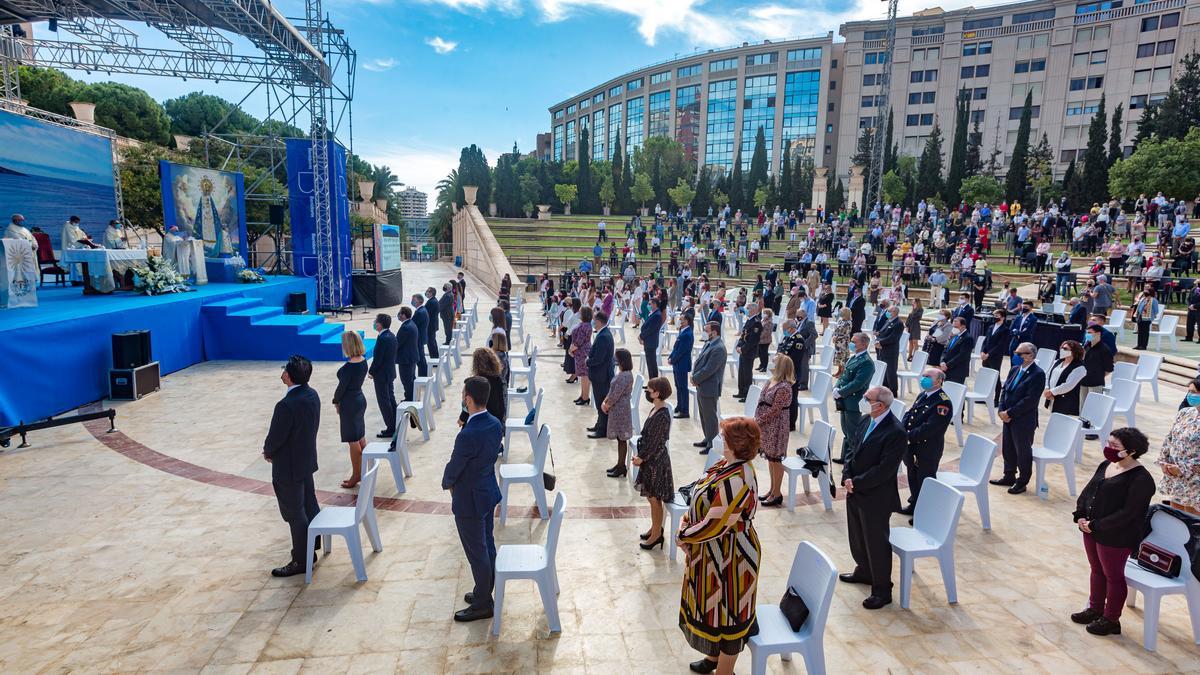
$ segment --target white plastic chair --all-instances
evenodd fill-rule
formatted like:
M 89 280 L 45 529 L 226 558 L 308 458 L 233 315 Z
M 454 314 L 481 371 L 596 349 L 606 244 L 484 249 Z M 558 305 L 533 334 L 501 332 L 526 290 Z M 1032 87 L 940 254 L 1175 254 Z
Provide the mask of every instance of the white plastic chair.
M 1035 358 L 1035 362 L 1044 373 L 1048 373 L 1054 362 L 1057 356 L 1057 351 L 1045 348 L 1038 348 Z
M 758 385 L 751 385 L 749 389 L 744 403 L 744 407 L 742 415 L 737 415 L 723 416 L 719 418 L 723 421 L 732 417 L 743 416 L 753 418 L 762 392 L 762 387 Z
M 964 444 L 962 424 L 962 411 L 966 394 L 966 389 L 965 385 L 958 383 L 947 381 L 943 383 L 942 388 L 950 398 L 953 406 L 952 413 L 952 423 L 955 429 L 958 443 L 961 448 Z
M 1178 326 L 1179 319 L 1179 315 L 1164 315 L 1161 320 L 1159 330 L 1151 330 L 1150 336 L 1156 339 L 1156 350 L 1162 351 L 1162 338 L 1167 337 L 1170 341 L 1170 346 L 1172 350 L 1176 349 L 1177 343 L 1176 331 Z
M 407 434 L 409 427 L 410 412 L 406 411 L 399 416 L 392 442 L 380 441 L 370 442 L 363 451 L 361 460 L 364 466 L 369 466 L 368 461 L 387 461 L 390 465 L 398 492 L 402 494 L 406 492 L 405 478 L 409 478 L 413 476 L 407 440 Z M 396 444 L 395 449 L 391 449 L 392 443 Z
M 445 400 L 445 387 L 450 385 L 450 350 L 442 346 L 438 359 L 429 362 L 429 371 L 433 381 L 435 394 L 438 398 L 438 409 Z
M 535 407 L 535 400 L 537 360 L 537 350 L 535 346 L 528 368 L 516 367 L 510 367 L 511 376 L 507 396 L 510 401 L 515 398 L 524 402 L 529 410 Z M 516 378 L 522 376 L 526 378 L 525 391 L 518 391 L 519 387 L 512 386 L 516 383 Z
M 902 400 L 894 398 L 888 409 L 894 417 L 902 423 L 906 410 L 905 404 Z
M 993 425 L 997 423 L 995 403 L 995 388 L 999 378 L 999 372 L 991 368 L 981 368 L 976 375 L 972 383 L 972 390 L 965 394 L 965 400 L 968 404 L 966 410 L 968 424 L 973 423 L 973 412 L 975 404 L 982 403 L 986 406 L 990 420 Z
M 430 404 L 431 387 L 425 386 L 414 394 L 420 397 L 418 401 L 402 401 L 397 406 L 397 419 L 402 418 L 405 413 L 410 413 L 416 418 L 423 435 L 423 440 L 428 441 L 430 437 L 429 432 L 436 429 Z
M 1151 530 L 1144 541 L 1158 546 L 1180 556 L 1183 563 L 1179 578 L 1168 578 L 1150 572 L 1138 566 L 1132 558 L 1126 562 L 1125 575 L 1129 590 L 1127 605 L 1134 608 L 1137 591 L 1144 595 L 1144 649 L 1151 651 L 1156 650 L 1161 598 L 1166 595 L 1184 594 L 1187 603 L 1195 645 L 1200 645 L 1200 583 L 1191 572 L 1186 545 L 1190 537 L 1186 524 L 1164 511 L 1158 511 L 1151 517 Z
M 1080 415 L 1081 422 L 1089 422 L 1088 426 L 1083 428 L 1081 434 L 1081 440 L 1077 447 L 1077 462 L 1083 462 L 1083 440 L 1094 438 L 1098 439 L 1102 447 L 1113 427 L 1113 411 L 1117 402 L 1113 397 L 1095 392 L 1090 392 L 1082 404 Z
M 918 380 L 922 375 L 922 371 L 927 367 L 929 354 L 923 350 L 918 350 L 914 354 L 909 367 L 906 369 L 898 370 L 897 374 L 898 376 L 899 392 L 902 397 L 907 395 L 909 380 Z
M 1052 413 L 1043 436 L 1042 445 L 1033 445 L 1032 454 L 1036 472 L 1036 486 L 1041 499 L 1047 499 L 1045 476 L 1046 466 L 1050 464 L 1060 464 L 1064 467 L 1069 494 L 1075 496 L 1076 492 L 1074 460 L 1077 444 L 1081 438 L 1082 426 L 1080 419 L 1059 413 Z
M 642 389 L 644 382 L 641 374 L 637 374 L 634 379 L 633 387 L 631 391 L 630 401 L 632 425 L 632 429 L 636 432 L 640 431 L 641 427 L 641 423 L 639 411 L 639 405 L 640 401 L 643 397 Z
M 1137 370 L 1137 363 L 1133 362 L 1122 362 L 1114 362 L 1114 369 L 1110 375 L 1109 384 L 1105 386 L 1105 393 L 1109 393 L 1112 387 L 1112 383 L 1119 379 L 1134 380 Z
M 609 327 L 612 332 L 619 336 L 622 344 L 626 344 L 625 322 L 623 321 L 616 322 L 610 321 Z
M 886 373 L 887 365 L 882 361 L 875 359 L 871 359 L 874 367 L 874 372 L 869 383 L 869 387 L 877 387 L 882 385 Z
M 367 581 L 359 525 L 366 529 L 373 551 L 380 552 L 382 548 L 373 503 L 378 464 L 377 462 L 363 474 L 355 506 L 327 506 L 308 524 L 305 584 L 312 583 L 313 558 L 315 551 L 315 536 L 322 536 L 322 551 L 325 556 L 330 554 L 333 534 L 345 538 L 356 575 L 356 579 L 361 582 Z
M 677 545 L 677 536 L 683 516 L 689 511 L 689 504 L 677 490 L 672 501 L 664 504 L 671 519 L 671 525 L 668 544 L 670 548 L 669 558 L 673 563 L 676 559 Z M 723 456 L 724 446 L 722 437 L 719 435 L 714 437 L 712 447 L 705 457 L 704 471 L 706 472 Z
M 541 428 L 540 417 L 542 410 L 544 394 L 544 388 L 539 388 L 536 394 L 533 410 L 534 416 L 531 424 L 525 424 L 526 416 L 510 417 L 505 420 L 503 458 L 507 461 L 511 446 L 511 436 L 515 433 L 524 433 L 528 436 L 531 446 L 535 444 L 537 431 Z
M 462 366 L 462 358 L 461 353 L 465 339 L 461 327 L 453 329 L 450 353 L 455 362 L 455 368 Z
M 756 612 L 759 628 L 758 634 L 751 637 L 749 643 L 751 654 L 753 675 L 765 675 L 767 657 L 778 653 L 784 661 L 790 661 L 792 653 L 800 653 L 804 659 L 806 672 L 810 675 L 822 675 L 826 672 L 823 645 L 825 629 L 837 576 L 837 571 L 832 561 L 811 542 L 803 541 L 798 544 L 788 580 L 788 586 L 801 596 L 810 612 L 808 618 L 798 631 L 794 631 L 777 604 L 757 604 Z
M 1140 388 L 1138 383 L 1128 379 L 1113 379 L 1110 396 L 1115 399 L 1115 405 L 1111 416 L 1125 415 L 1128 427 L 1136 427 L 1136 408 L 1138 401 Z M 1101 439 L 1102 442 L 1107 439 Z
M 1139 384 L 1139 396 L 1140 394 L 1140 384 L 1143 382 L 1149 382 L 1152 388 L 1155 402 L 1159 401 L 1158 375 L 1163 361 L 1162 356 L 1149 354 L 1143 354 L 1139 358 L 1133 380 Z
M 500 509 L 500 523 L 503 527 L 506 523 L 509 488 L 514 484 L 528 484 L 532 489 L 539 514 L 542 519 L 549 517 L 544 482 L 544 467 L 550 443 L 550 427 L 543 424 L 535 440 L 533 450 L 533 463 L 511 463 L 501 464 L 498 470 L 500 481 L 501 498 Z
M 984 343 L 985 337 L 982 335 L 976 338 L 969 362 L 969 373 L 974 374 L 982 361 L 982 348 Z
M 809 369 L 810 377 L 821 372 L 832 373 L 832 365 L 835 354 L 835 350 L 831 347 L 822 351 L 818 358 L 818 363 L 814 364 L 810 364 Z
M 829 422 L 828 401 L 831 397 L 833 385 L 833 376 L 827 372 L 819 372 L 814 376 L 812 387 L 806 392 L 801 392 L 797 398 L 799 431 L 803 434 L 806 414 L 811 420 L 813 409 L 819 411 L 822 420 Z
M 1107 324 L 1103 327 L 1114 333 L 1118 341 L 1123 333 L 1125 323 L 1127 316 L 1127 311 L 1122 309 L 1116 309 L 1112 311 Z
M 978 434 L 970 433 L 967 438 L 959 462 L 958 472 L 944 471 L 937 471 L 936 479 L 962 492 L 972 492 L 975 496 L 983 530 L 990 530 L 990 510 L 988 478 L 991 472 L 996 455 L 996 443 Z
M 551 634 L 561 632 L 557 598 L 560 589 L 556 569 L 556 551 L 565 510 L 565 495 L 559 492 L 556 498 L 545 545 L 531 544 L 520 545 L 512 544 L 501 545 L 497 552 L 495 567 L 495 591 L 493 619 L 491 629 L 493 635 L 499 636 L 506 583 L 511 580 L 527 579 L 535 582 L 539 591 Z
M 523 347 L 522 351 L 513 350 L 509 352 L 510 366 L 510 370 L 515 367 L 528 368 L 533 358 L 536 358 L 535 346 L 532 345 L 532 336 L 527 334 L 524 338 Z
M 833 509 L 830 491 L 832 465 L 830 461 L 830 453 L 836 433 L 835 429 L 827 421 L 815 421 L 806 446 L 819 458 L 826 462 L 826 470 L 814 475 L 808 470 L 801 458 L 792 453 L 781 462 L 788 478 L 788 493 L 786 503 L 789 512 L 794 512 L 795 506 L 797 477 L 801 478 L 805 495 L 810 493 L 809 476 L 817 479 L 819 492 L 826 512 Z
M 414 378 L 414 395 L 421 400 L 425 398 L 423 390 L 428 389 L 430 393 L 428 398 L 435 409 L 440 409 L 442 405 L 441 384 L 441 377 L 436 371 L 430 370 L 430 375 L 426 376 L 418 376 Z
M 956 582 L 954 560 L 954 547 L 957 524 L 964 502 L 964 495 L 954 488 L 934 478 L 926 478 L 922 484 L 914 514 L 914 527 L 894 527 L 890 529 L 889 541 L 893 551 L 900 558 L 901 608 L 908 609 L 915 558 L 934 557 L 938 560 L 949 604 L 957 603 Z

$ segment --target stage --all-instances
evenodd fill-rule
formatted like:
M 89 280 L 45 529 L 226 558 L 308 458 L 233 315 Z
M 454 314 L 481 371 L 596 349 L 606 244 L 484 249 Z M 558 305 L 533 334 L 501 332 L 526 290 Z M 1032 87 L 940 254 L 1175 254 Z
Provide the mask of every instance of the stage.
M 146 329 L 151 330 L 152 354 L 164 375 L 212 358 L 286 359 L 290 353 L 301 353 L 315 360 L 340 358 L 340 347 L 335 344 L 341 333 L 341 324 L 327 324 L 315 312 L 315 280 L 280 275 L 259 284 L 211 283 L 188 293 L 148 296 L 119 292 L 109 296 L 83 296 L 81 287 L 41 287 L 38 294 L 39 307 L 0 310 L 0 343 L 6 351 L 0 362 L 0 425 L 6 426 L 56 415 L 108 396 L 108 373 L 112 363 L 111 335 L 116 332 Z M 309 315 L 282 314 L 289 292 L 305 292 Z

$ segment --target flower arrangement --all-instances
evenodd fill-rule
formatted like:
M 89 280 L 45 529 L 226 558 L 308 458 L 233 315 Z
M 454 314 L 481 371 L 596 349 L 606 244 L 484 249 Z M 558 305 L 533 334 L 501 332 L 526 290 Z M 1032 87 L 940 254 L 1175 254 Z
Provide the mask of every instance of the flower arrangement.
M 263 283 L 265 280 L 259 270 L 247 268 L 237 272 L 237 278 L 243 283 Z
M 171 293 L 194 291 L 188 286 L 185 279 L 175 268 L 172 262 L 161 256 L 148 257 L 145 265 L 134 267 L 134 287 L 136 291 L 146 295 L 157 295 Z

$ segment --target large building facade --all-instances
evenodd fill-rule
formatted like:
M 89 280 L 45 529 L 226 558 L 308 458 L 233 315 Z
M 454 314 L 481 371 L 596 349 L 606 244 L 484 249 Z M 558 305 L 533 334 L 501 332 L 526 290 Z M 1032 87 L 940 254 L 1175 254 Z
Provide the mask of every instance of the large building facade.
M 935 123 L 941 127 L 947 153 L 953 129 L 956 95 L 970 96 L 971 122 L 978 121 L 984 157 L 998 147 L 1005 167 L 1012 149 L 1025 96 L 1032 93 L 1034 142 L 1045 133 L 1054 152 L 1056 176 L 1087 146 L 1087 128 L 1103 94 L 1110 121 L 1115 107 L 1122 108 L 1124 146 L 1128 154 L 1143 108 L 1163 98 L 1175 76 L 1181 57 L 1196 50 L 1200 28 L 1200 0 L 1142 0 L 1037 1 L 949 11 L 931 9 L 898 19 L 890 84 L 884 82 L 886 21 L 853 22 L 839 27 L 839 41 L 832 37 L 765 42 L 706 52 L 639 69 L 550 107 L 553 159 L 577 159 L 580 130 L 587 127 L 594 139 L 589 150 L 593 159 L 608 159 L 619 137 L 624 153 L 656 134 L 678 139 L 695 163 L 730 169 L 739 148 L 744 169 L 748 168 L 758 127 L 764 129 L 771 166 L 777 169 L 784 143 L 828 169 L 830 184 L 847 176 L 861 130 L 874 124 L 884 85 L 894 117 L 893 137 L 903 155 L 918 156 Z
M 428 217 L 427 194 L 412 187 L 409 187 L 394 194 L 398 202 L 398 207 L 401 217 L 407 221 L 413 219 L 422 219 Z

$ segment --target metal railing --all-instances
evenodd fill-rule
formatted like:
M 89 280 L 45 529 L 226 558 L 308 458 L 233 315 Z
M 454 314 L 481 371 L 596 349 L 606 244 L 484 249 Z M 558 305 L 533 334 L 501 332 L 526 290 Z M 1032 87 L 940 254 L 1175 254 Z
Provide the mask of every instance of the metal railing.
M 1151 13 L 1167 9 L 1183 7 L 1187 0 L 1157 0 L 1154 1 L 1117 8 L 1076 15 L 1072 16 L 1074 25 L 1083 25 Z
M 1031 32 L 1052 30 L 1054 26 L 1054 19 L 1045 19 L 1017 24 L 980 29 L 969 31 L 963 31 L 962 38 L 966 40 L 983 38 L 1007 36 Z

